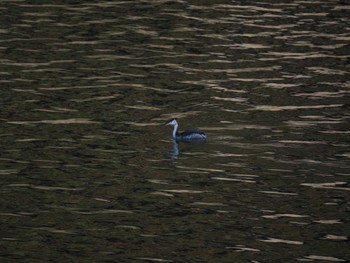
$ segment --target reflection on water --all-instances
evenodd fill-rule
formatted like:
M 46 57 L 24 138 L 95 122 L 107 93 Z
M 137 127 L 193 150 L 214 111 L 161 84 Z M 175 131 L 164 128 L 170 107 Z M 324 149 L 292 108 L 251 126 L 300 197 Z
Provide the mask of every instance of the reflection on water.
M 0 262 L 92 261 L 131 262 L 345 262 L 349 257 L 348 239 L 350 230 L 348 217 L 349 189 L 349 47 L 350 33 L 349 6 L 346 1 L 327 0 L 323 1 L 184 1 L 108 1 L 88 2 L 78 0 L 71 4 L 56 2 L 4 1 L 0 2 L 0 81 L 1 89 L 0 138 L 1 146 L 0 167 L 2 203 Z M 202 144 L 178 144 L 170 142 L 168 130 L 160 126 L 173 115 L 186 127 L 197 127 L 210 135 L 210 141 Z
M 180 152 L 180 145 L 183 145 L 188 147 L 186 148 L 190 151 L 189 152 L 185 152 L 184 155 L 190 155 L 190 157 L 193 155 L 199 156 L 198 155 L 202 154 L 206 155 L 206 153 L 191 152 L 191 150 L 192 150 L 198 145 L 205 143 L 205 142 L 198 141 L 188 142 L 183 142 L 177 143 L 176 140 L 173 140 L 172 142 L 172 146 L 173 146 L 170 152 L 170 158 L 171 160 L 175 160 L 179 158 Z
M 179 147 L 178 143 L 174 140 L 173 141 L 173 147 L 171 153 L 170 151 L 170 156 L 171 160 L 175 160 L 178 159 L 180 153 L 179 151 Z

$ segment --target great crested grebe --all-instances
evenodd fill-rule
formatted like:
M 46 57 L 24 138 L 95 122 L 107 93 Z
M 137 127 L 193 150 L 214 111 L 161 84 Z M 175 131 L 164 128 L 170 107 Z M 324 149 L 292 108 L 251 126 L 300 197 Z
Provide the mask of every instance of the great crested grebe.
M 196 130 L 187 130 L 183 132 L 179 133 L 178 130 L 179 125 L 175 119 L 171 119 L 166 122 L 166 125 L 170 125 L 174 127 L 173 130 L 172 134 L 172 138 L 177 142 L 195 142 L 206 141 L 207 139 L 207 135 L 204 133 L 200 131 Z

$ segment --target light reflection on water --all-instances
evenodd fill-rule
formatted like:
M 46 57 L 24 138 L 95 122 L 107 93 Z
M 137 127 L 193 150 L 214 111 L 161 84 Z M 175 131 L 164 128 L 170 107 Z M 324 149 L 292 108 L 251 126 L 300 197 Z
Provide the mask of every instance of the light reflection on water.
M 4 261 L 67 261 L 170 262 L 280 262 L 309 261 L 341 262 L 349 259 L 349 228 L 347 212 L 349 201 L 349 68 L 349 30 L 348 5 L 343 1 L 308 2 L 304 1 L 246 3 L 242 1 L 197 2 L 189 1 L 146 1 L 137 4 L 133 1 L 104 1 L 96 3 L 77 2 L 73 4 L 34 4 L 21 1 L 6 1 L 0 4 L 2 26 L 0 30 L 1 140 L 0 172 L 2 200 L 0 258 Z M 169 130 L 162 126 L 164 121 L 173 117 L 179 119 L 183 129 L 198 128 L 209 134 L 209 141 L 201 144 L 172 143 Z

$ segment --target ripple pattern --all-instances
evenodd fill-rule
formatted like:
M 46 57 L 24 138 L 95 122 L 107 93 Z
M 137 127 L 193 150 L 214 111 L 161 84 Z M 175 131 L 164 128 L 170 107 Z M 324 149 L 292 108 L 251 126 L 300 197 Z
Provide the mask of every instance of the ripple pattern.
M 90 261 L 105 262 L 290 262 L 301 261 L 344 262 L 349 259 L 348 241 L 350 232 L 348 215 L 349 195 L 349 104 L 350 82 L 349 73 L 350 7 L 347 1 L 271 1 L 199 1 L 167 0 L 117 1 L 113 0 L 40 3 L 36 1 L 6 0 L 0 3 L 0 141 L 1 147 L 0 170 L 2 202 L 0 258 L 4 261 Z M 197 127 L 209 134 L 209 142 L 197 145 L 173 144 L 163 123 L 175 116 L 183 129 Z

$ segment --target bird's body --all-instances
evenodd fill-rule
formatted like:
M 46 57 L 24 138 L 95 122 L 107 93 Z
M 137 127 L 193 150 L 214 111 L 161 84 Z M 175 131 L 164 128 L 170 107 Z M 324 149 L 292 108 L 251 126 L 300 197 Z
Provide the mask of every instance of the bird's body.
M 175 119 L 171 119 L 165 123 L 167 124 L 165 125 L 170 125 L 174 127 L 173 130 L 172 134 L 172 138 L 177 142 L 195 142 L 206 141 L 207 139 L 207 135 L 204 133 L 200 131 L 196 130 L 187 130 L 183 132 L 178 132 L 178 128 L 179 126 L 176 120 Z

